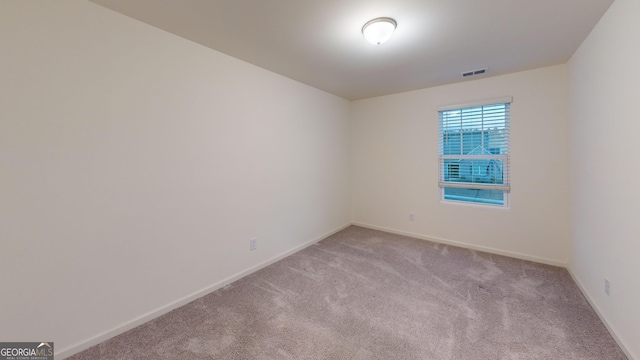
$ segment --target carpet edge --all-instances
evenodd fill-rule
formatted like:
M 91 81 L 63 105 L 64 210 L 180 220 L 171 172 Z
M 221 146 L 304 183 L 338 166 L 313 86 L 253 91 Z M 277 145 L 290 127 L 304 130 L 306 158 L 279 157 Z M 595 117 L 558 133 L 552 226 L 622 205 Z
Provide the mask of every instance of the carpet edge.
M 85 340 L 68 347 L 60 351 L 56 351 L 56 359 L 64 359 L 110 339 L 147 322 L 209 294 L 247 276 L 278 261 L 304 249 L 343 230 L 353 224 L 349 222 L 322 235 L 316 237 L 291 249 L 285 251 L 269 259 L 255 265 L 194 292 L 175 301 L 155 309 L 111 329 Z
M 567 268 L 568 264 L 569 263 L 515 252 L 508 251 L 452 240 L 431 236 L 423 235 L 406 231 L 389 228 L 358 222 L 351 222 L 352 225 L 386 232 L 410 237 L 418 239 L 474 250 L 481 251 L 493 254 L 505 256 L 518 259 L 530 261 L 543 264 Z
M 624 353 L 628 358 L 630 360 L 635 360 L 634 356 L 631 353 L 628 348 L 619 336 L 612 325 L 610 325 L 606 318 L 600 310 L 589 294 L 586 289 L 575 275 L 571 269 L 567 265 L 567 270 L 580 291 L 602 322 L 609 333 Z

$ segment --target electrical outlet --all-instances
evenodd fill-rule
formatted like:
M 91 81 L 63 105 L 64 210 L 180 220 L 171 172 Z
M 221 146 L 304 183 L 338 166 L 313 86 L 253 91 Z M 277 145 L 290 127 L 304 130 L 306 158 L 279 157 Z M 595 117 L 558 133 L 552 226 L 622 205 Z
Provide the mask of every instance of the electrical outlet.
M 605 278 L 604 285 L 604 290 L 607 296 L 610 296 L 610 287 L 611 285 L 609 280 Z
M 409 216 L 409 221 L 415 221 L 415 217 L 413 213 L 410 213 Z
M 250 251 L 256 250 L 257 246 L 257 238 L 252 238 L 250 241 Z

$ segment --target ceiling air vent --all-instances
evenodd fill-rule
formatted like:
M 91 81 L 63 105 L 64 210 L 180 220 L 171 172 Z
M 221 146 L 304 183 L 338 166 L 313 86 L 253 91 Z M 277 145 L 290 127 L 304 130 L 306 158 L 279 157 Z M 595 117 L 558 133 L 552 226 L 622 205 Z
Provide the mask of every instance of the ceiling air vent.
M 465 77 L 474 76 L 483 74 L 487 72 L 488 68 L 485 68 L 481 69 L 464 72 L 463 71 L 462 76 Z

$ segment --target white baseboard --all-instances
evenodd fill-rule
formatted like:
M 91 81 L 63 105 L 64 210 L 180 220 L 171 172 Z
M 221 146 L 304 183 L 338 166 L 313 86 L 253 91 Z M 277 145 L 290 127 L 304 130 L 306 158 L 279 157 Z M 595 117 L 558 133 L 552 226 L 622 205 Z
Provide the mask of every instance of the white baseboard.
M 543 258 L 461 242 L 429 236 L 358 222 L 351 222 L 293 248 L 265 261 L 195 292 L 176 301 L 142 315 L 124 324 L 60 351 L 56 351 L 56 358 L 63 359 L 80 352 L 145 323 L 217 290 L 278 261 L 320 241 L 352 225 L 363 227 L 434 242 L 456 246 L 526 260 L 566 268 L 574 281 L 619 346 L 630 360 L 635 360 L 625 345 L 599 309 L 595 304 L 584 287 L 565 263 Z
M 352 225 L 373 229 L 395 234 L 402 235 L 424 240 L 466 248 L 510 257 L 566 268 L 574 281 L 582 293 L 590 304 L 616 342 L 630 360 L 637 360 L 630 352 L 622 340 L 618 337 L 616 332 L 603 315 L 599 308 L 595 304 L 584 287 L 572 272 L 567 263 L 565 263 L 549 259 L 532 256 L 514 252 L 507 251 L 461 242 L 418 234 L 364 223 L 352 222 Z
M 616 342 L 630 360 L 635 360 L 634 356 L 630 352 L 624 342 L 618 336 L 612 325 L 608 322 L 606 318 L 592 299 L 586 289 L 579 280 L 574 274 L 568 266 L 567 268 L 568 272 L 582 293 L 596 313 L 607 329 Z
M 383 227 L 357 222 L 352 222 L 352 225 L 373 229 L 395 234 L 402 235 L 424 240 L 470 249 L 525 260 L 550 265 L 567 268 L 567 263 L 550 259 L 528 255 L 520 253 L 508 251 L 457 241 L 440 238 L 431 236 L 427 236 L 415 233 Z
M 261 269 L 297 252 L 322 240 L 350 226 L 350 222 L 331 231 L 284 252 L 274 257 L 249 268 L 206 287 L 173 302 L 142 315 L 110 330 L 104 332 L 87 340 L 68 347 L 60 351 L 56 351 L 55 355 L 56 359 L 64 359 L 125 332 L 200 298 L 213 292 Z

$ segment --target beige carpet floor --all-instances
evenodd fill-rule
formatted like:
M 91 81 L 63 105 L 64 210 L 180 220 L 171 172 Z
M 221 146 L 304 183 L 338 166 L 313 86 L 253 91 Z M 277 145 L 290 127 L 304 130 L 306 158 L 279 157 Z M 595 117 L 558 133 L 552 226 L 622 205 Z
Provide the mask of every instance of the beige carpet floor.
M 72 359 L 461 359 L 575 359 L 585 360 L 627 359 L 572 280 L 566 269 L 469 250 L 352 226 L 343 231 L 213 293 L 72 357 Z

